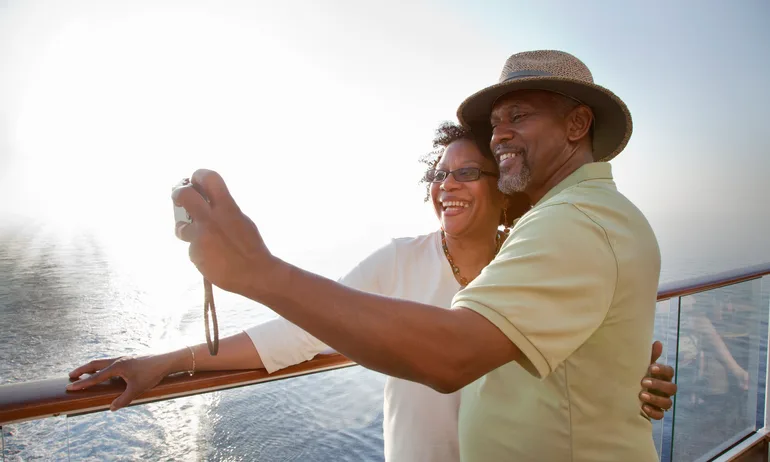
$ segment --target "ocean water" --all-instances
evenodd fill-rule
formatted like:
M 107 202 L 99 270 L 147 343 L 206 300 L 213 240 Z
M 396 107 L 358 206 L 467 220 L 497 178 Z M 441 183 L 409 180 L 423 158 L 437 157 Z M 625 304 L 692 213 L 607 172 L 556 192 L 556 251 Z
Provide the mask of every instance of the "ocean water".
M 382 458 L 381 432 L 383 375 L 356 367 L 284 381 L 133 407 L 115 413 L 105 412 L 69 418 L 54 418 L 3 427 L 4 460 L 281 460 L 377 460 Z M 93 235 L 69 232 L 37 223 L 27 223 L 0 230 L 0 332 L 4 332 L 0 350 L 0 385 L 59 376 L 92 359 L 155 351 L 205 341 L 202 311 L 202 285 L 198 277 L 182 277 L 159 284 L 153 283 L 115 249 L 108 249 Z M 250 301 L 218 291 L 216 295 L 221 337 L 237 332 L 240 326 L 257 323 L 274 314 Z
M 128 408 L 115 413 L 105 412 L 70 418 L 60 417 L 8 426 L 2 429 L 4 461 L 41 460 L 165 460 L 382 461 L 382 402 L 383 376 L 357 366 L 337 371 Z M 45 223 L 29 221 L 0 227 L 0 385 L 66 375 L 71 369 L 91 359 L 161 350 L 203 340 L 201 283 L 187 261 L 175 277 L 157 276 L 178 270 L 159 255 L 158 261 L 137 263 L 129 253 L 91 233 L 72 229 L 64 232 Z M 703 381 L 684 386 L 687 399 L 700 404 L 682 410 L 680 415 L 736 405 L 746 409 L 726 427 L 726 433 L 755 423 L 759 397 L 757 376 L 764 376 L 764 357 L 756 357 L 757 343 L 766 344 L 768 294 L 764 293 L 758 310 L 715 325 L 717 332 L 752 330 L 729 345 L 738 363 L 750 372 L 751 389 L 735 394 L 735 379 L 722 377 L 730 392 L 708 390 Z M 237 332 L 240 327 L 261 321 L 274 314 L 250 301 L 219 291 L 216 296 L 222 336 Z M 677 426 L 677 438 L 669 438 L 671 423 L 670 419 L 655 426 L 657 442 L 668 451 L 674 446 L 675 460 L 696 460 L 710 443 L 690 438 L 701 430 L 685 423 Z M 696 276 L 731 267 L 723 261 L 720 268 L 685 258 L 667 260 L 664 256 L 663 280 Z M 656 337 L 666 342 L 668 364 L 674 362 L 676 347 L 673 337 L 679 312 L 664 303 L 659 305 Z M 757 284 L 734 289 L 732 295 L 757 297 Z

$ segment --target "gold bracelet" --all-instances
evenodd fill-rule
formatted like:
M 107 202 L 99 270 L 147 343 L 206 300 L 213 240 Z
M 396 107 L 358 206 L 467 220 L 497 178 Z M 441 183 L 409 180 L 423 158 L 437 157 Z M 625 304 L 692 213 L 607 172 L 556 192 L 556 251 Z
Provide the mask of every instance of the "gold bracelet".
M 195 370 L 195 359 L 194 350 L 189 346 L 186 347 L 190 350 L 192 357 L 192 369 L 188 371 L 188 373 L 191 377 L 194 374 Z

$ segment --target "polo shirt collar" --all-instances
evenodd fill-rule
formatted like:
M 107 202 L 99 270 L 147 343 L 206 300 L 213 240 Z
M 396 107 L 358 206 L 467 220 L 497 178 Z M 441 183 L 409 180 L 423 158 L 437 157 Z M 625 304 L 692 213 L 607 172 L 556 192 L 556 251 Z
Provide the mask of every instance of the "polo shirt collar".
M 591 162 L 580 167 L 555 186 L 539 201 L 535 205 L 535 207 L 543 203 L 554 196 L 568 188 L 584 181 L 602 179 L 613 180 L 611 166 L 608 162 Z

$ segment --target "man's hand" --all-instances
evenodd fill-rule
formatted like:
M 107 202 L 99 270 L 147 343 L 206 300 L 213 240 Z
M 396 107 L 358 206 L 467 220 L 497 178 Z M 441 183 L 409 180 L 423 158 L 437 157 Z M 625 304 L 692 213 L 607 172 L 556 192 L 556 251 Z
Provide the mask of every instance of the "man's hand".
M 275 260 L 267 248 L 256 226 L 240 209 L 230 194 L 221 176 L 213 171 L 201 169 L 194 173 L 189 184 L 176 189 L 172 192 L 172 199 L 176 205 L 184 207 L 192 219 L 192 223 L 177 222 L 176 227 L 176 236 L 182 240 L 190 243 L 189 254 L 191 260 L 206 279 L 216 286 L 228 291 L 241 294 L 254 289 L 254 283 L 263 280 L 260 274 L 268 274 Z
M 658 420 L 662 419 L 665 411 L 669 410 L 673 404 L 671 397 L 675 395 L 677 391 L 677 385 L 672 382 L 674 374 L 674 370 L 671 366 L 659 364 L 655 361 L 661 356 L 663 349 L 662 342 L 656 341 L 652 344 L 651 361 L 647 374 L 641 381 L 642 389 L 639 396 L 643 404 L 642 409 L 647 416 L 653 419 Z

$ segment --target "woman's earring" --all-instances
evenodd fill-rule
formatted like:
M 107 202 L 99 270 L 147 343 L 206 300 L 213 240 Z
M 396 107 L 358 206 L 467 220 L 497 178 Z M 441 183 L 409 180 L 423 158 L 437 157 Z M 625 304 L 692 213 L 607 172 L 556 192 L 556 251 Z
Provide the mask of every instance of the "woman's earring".
M 503 219 L 504 231 L 503 229 L 504 234 L 508 235 L 510 231 L 508 224 L 507 212 L 506 208 L 503 208 Z

